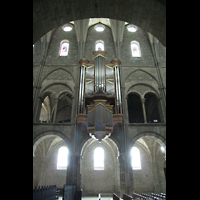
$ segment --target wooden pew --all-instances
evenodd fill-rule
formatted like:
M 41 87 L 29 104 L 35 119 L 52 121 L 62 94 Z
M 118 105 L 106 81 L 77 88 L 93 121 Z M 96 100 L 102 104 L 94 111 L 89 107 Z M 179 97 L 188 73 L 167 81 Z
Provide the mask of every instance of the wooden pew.
M 38 189 L 36 186 L 35 189 L 33 191 L 33 200 L 55 200 L 56 198 L 56 192 L 57 188 L 56 185 L 52 185 L 54 186 L 45 186 L 43 187 L 42 185 L 41 189 L 39 185 Z
M 134 198 L 132 196 L 125 194 L 123 194 L 123 200 L 132 200 Z
M 119 198 L 114 192 L 113 194 L 113 200 L 120 200 L 120 196 Z
M 135 199 L 140 198 L 141 200 L 144 199 L 146 200 L 147 198 L 144 196 L 136 193 L 132 193 L 133 199 Z

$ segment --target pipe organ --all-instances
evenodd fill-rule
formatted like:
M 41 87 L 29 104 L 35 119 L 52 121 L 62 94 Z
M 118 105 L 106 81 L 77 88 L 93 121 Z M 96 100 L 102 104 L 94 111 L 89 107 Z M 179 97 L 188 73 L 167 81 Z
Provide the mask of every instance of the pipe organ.
M 102 139 L 111 135 L 113 131 L 113 127 L 117 124 L 122 124 L 122 120 L 123 116 L 122 112 L 121 91 L 120 83 L 119 68 L 121 63 L 119 59 L 113 59 L 110 63 L 106 63 L 105 59 L 107 52 L 99 50 L 100 51 L 93 51 L 94 59 L 94 63 L 89 63 L 89 61 L 84 58 L 79 61 L 80 67 L 80 81 L 79 96 L 78 109 L 77 120 L 78 124 L 86 124 L 88 134 L 92 137 L 92 136 L 101 141 Z

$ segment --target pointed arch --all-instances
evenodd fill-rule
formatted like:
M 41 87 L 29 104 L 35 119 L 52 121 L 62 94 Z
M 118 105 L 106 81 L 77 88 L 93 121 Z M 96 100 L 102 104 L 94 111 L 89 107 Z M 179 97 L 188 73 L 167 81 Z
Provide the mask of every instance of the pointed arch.
M 125 80 L 129 80 L 127 79 L 134 73 L 138 71 L 144 72 L 145 73 L 152 77 L 156 82 L 158 85 L 158 82 L 156 78 L 150 73 L 142 69 L 137 69 L 133 71 L 125 78 Z
M 50 130 L 46 131 L 43 131 L 35 135 L 37 136 L 33 137 L 33 155 L 34 157 L 34 153 L 36 148 L 41 141 L 46 138 L 53 136 L 57 136 L 63 139 L 65 143 L 66 143 L 68 147 L 71 147 L 71 144 L 69 139 L 65 134 L 60 131 L 54 130 Z
M 69 73 L 69 76 L 70 74 L 72 78 L 74 83 L 75 83 L 75 80 L 71 72 L 66 69 L 62 67 L 57 67 L 59 68 L 56 68 L 52 70 L 51 71 L 46 73 L 42 79 L 41 84 L 42 84 L 47 77 L 54 72 L 58 70 L 62 70 L 68 73 Z
M 44 88 L 43 87 L 41 92 L 40 95 L 41 97 L 45 91 L 46 93 L 46 90 L 52 86 L 59 85 L 67 86 L 66 87 L 68 90 L 69 88 L 68 92 L 72 97 L 73 92 L 71 88 L 67 83 L 59 82 L 56 82 L 52 83 L 48 85 L 47 84 Z
M 145 131 L 143 132 L 142 132 L 138 134 L 131 139 L 130 144 L 133 146 L 136 141 L 140 138 L 144 136 L 153 136 L 158 142 L 161 146 L 166 147 L 166 139 L 160 134 L 156 132 L 152 131 Z

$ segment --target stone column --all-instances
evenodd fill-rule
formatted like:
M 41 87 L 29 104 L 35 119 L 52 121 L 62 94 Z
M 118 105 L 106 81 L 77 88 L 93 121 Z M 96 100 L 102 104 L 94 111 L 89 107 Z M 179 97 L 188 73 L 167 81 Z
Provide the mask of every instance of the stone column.
M 146 113 L 145 108 L 145 98 L 141 98 L 142 106 L 144 119 L 144 123 L 147 123 Z
M 68 160 L 69 160 L 67 170 L 66 184 L 77 184 L 77 190 L 80 190 L 81 188 L 81 184 L 80 167 L 80 155 L 77 153 L 71 153 L 73 154 L 69 155 Z
M 54 124 L 56 122 L 57 110 L 58 103 L 58 99 L 55 99 L 55 107 L 53 120 Z
M 123 154 L 120 154 L 119 159 L 120 175 L 120 196 L 122 196 L 124 192 L 125 194 L 126 192 L 126 178 L 125 173 L 126 169 L 125 171 L 126 166 L 124 165 L 126 165 L 125 158 Z

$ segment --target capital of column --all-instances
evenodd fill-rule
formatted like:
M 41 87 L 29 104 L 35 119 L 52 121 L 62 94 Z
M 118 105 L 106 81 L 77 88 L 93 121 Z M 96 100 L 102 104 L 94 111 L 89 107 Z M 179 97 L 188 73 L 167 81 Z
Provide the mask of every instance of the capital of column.
M 119 59 L 115 58 L 110 62 L 113 64 L 115 64 L 119 66 L 121 63 L 121 61 Z
M 58 100 L 60 99 L 56 98 L 54 99 L 56 104 L 57 102 L 58 104 Z
M 81 59 L 79 62 L 80 66 L 82 66 L 84 64 L 88 64 L 90 62 L 85 58 Z

